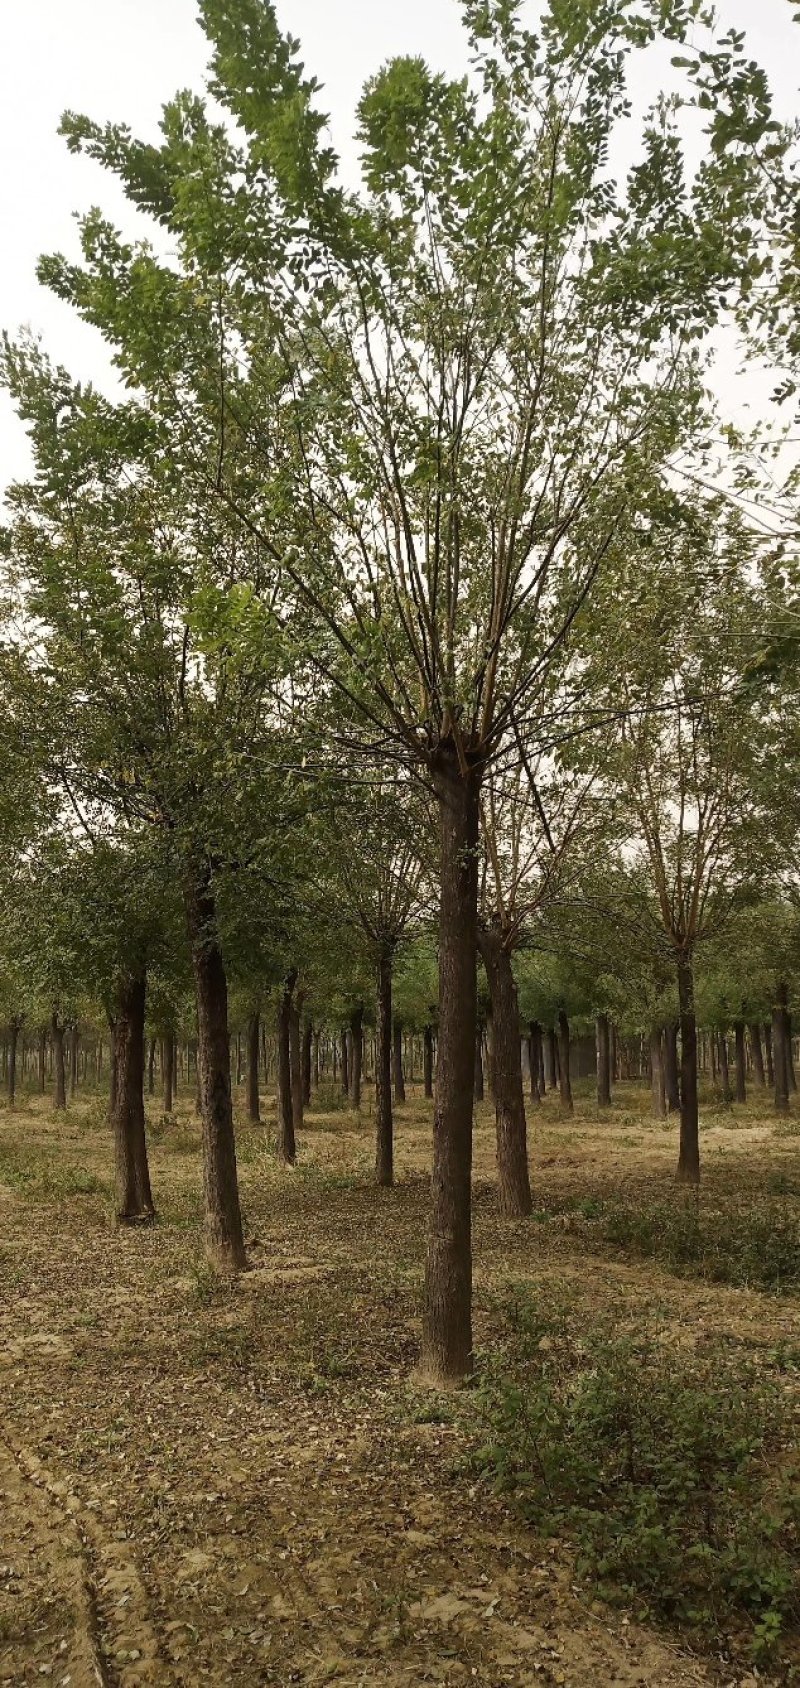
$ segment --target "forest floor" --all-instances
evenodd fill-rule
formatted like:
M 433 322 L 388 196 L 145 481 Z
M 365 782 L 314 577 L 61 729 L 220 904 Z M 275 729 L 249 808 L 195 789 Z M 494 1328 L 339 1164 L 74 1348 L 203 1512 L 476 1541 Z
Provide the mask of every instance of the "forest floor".
M 359 1122 L 330 1096 L 308 1118 L 296 1171 L 280 1171 L 270 1152 L 267 1126 L 239 1129 L 239 1159 L 251 1270 L 233 1284 L 215 1278 L 201 1249 L 199 1132 L 188 1097 L 171 1123 L 153 1114 L 151 1169 L 160 1222 L 150 1229 L 117 1229 L 112 1218 L 108 1130 L 100 1097 L 79 1101 L 58 1119 L 38 1096 L 0 1114 L 0 1684 L 52 1681 L 63 1688 L 222 1685 L 503 1685 L 714 1685 L 799 1680 L 785 1654 L 780 1668 L 750 1663 L 736 1625 L 714 1643 L 642 1621 L 634 1605 L 602 1603 L 565 1542 L 538 1534 L 468 1461 L 481 1439 L 481 1387 L 437 1401 L 414 1387 L 432 1107 L 417 1096 L 397 1111 L 397 1188 L 373 1187 L 370 1106 Z M 567 1305 L 579 1329 L 643 1320 L 681 1354 L 712 1337 L 748 1365 L 759 1356 L 796 1413 L 800 1354 L 797 1295 L 713 1281 L 714 1264 L 688 1270 L 603 1240 L 597 1229 L 608 1205 L 646 1212 L 649 1204 L 695 1201 L 675 1191 L 676 1127 L 649 1120 L 645 1095 L 623 1086 L 609 1118 L 579 1097 L 574 1120 L 561 1119 L 555 1098 L 531 1114 L 530 1146 L 536 1215 L 524 1223 L 499 1218 L 493 1188 L 493 1125 L 488 1104 L 478 1111 L 475 1198 L 476 1341 L 480 1375 L 512 1362 L 519 1295 L 548 1310 Z M 800 1168 L 798 1125 L 769 1118 L 765 1106 L 703 1111 L 704 1205 L 712 1212 L 797 1214 Z

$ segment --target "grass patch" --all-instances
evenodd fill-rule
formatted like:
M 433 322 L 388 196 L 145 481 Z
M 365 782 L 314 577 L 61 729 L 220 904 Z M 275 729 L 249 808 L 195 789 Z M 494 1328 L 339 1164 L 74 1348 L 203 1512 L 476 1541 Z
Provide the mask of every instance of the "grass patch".
M 793 1443 L 790 1415 L 774 1379 L 717 1344 L 688 1359 L 648 1332 L 621 1333 L 610 1326 L 578 1341 L 563 1318 L 541 1318 L 516 1298 L 513 1367 L 493 1367 L 478 1396 L 485 1438 L 472 1463 L 495 1487 L 510 1495 L 521 1514 L 544 1536 L 567 1538 L 576 1555 L 576 1568 L 602 1598 L 632 1606 L 637 1616 L 693 1629 L 718 1646 L 727 1642 L 734 1622 L 739 1644 L 755 1662 L 785 1661 L 800 1627 L 800 1493 L 786 1462 Z
M 16 1145 L 0 1144 L 0 1180 L 21 1197 L 33 1201 L 55 1201 L 79 1196 L 96 1195 L 111 1196 L 111 1185 L 84 1167 L 72 1165 L 62 1166 L 44 1161 L 34 1152 L 28 1152 Z
M 800 1222 L 796 1205 L 791 1211 L 773 1199 L 759 1208 L 703 1209 L 699 1202 L 678 1199 L 641 1208 L 619 1206 L 606 1211 L 596 1233 L 602 1240 L 636 1256 L 664 1261 L 676 1272 L 686 1270 L 714 1282 L 784 1293 L 800 1289 Z M 775 1194 L 789 1193 L 776 1189 Z

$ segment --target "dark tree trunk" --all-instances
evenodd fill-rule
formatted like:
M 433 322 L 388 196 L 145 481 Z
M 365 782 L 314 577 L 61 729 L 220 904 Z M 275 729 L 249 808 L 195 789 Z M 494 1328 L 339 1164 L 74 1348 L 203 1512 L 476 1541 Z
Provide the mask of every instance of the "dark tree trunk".
M 238 1184 L 232 1107 L 227 979 L 217 932 L 215 899 L 208 872 L 202 870 L 188 881 L 186 892 L 187 927 L 191 947 L 198 1020 L 197 1064 L 204 1153 L 204 1194 L 206 1241 L 210 1255 L 223 1270 L 238 1270 L 246 1264 Z
M 660 1119 L 665 1117 L 667 1112 L 664 1054 L 664 1045 L 661 1027 L 653 1027 L 650 1032 L 649 1042 L 650 1058 L 652 1114 L 654 1118 Z
M 774 1069 L 772 1039 L 772 1027 L 770 1022 L 765 1022 L 763 1027 L 764 1049 L 764 1056 L 766 1068 L 766 1079 L 768 1087 L 772 1088 L 774 1084 Z
M 252 1012 L 248 1019 L 247 1038 L 247 1103 L 248 1119 L 253 1123 L 258 1123 L 260 1118 L 259 1075 L 260 1019 L 259 1012 Z
M 476 973 L 480 775 L 473 767 L 462 777 L 453 745 L 442 748 L 434 774 L 440 824 L 439 1001 L 431 1210 L 427 1242 L 422 1371 L 436 1383 L 456 1382 L 471 1373 L 473 1365 L 472 1319 L 471 1177 L 477 1007 Z
M 376 1150 L 375 1175 L 377 1184 L 388 1188 L 393 1182 L 393 1120 L 392 1097 L 392 951 L 388 946 L 380 951 L 378 963 L 376 1005 L 376 1046 L 375 1069 L 376 1103 Z
M 536 1102 L 541 1101 L 542 1087 L 542 1028 L 538 1021 L 531 1021 L 529 1027 L 528 1049 L 529 1061 L 529 1078 L 531 1099 Z
M 679 956 L 677 971 L 681 1042 L 680 1125 L 680 1145 L 677 1177 L 679 1182 L 699 1184 L 700 1172 L 697 1068 L 697 1036 L 695 1011 L 693 966 L 690 955 L 683 953 Z
M 302 1081 L 303 1103 L 304 1107 L 311 1104 L 312 1068 L 313 1027 L 310 1019 L 306 1017 L 303 1023 L 302 1058 Z
M 289 1031 L 292 1111 L 295 1137 L 303 1128 L 304 1121 L 303 1074 L 301 1038 L 301 1013 L 302 993 L 297 998 L 293 997 L 290 1006 Z
M 349 1064 L 349 1046 L 347 1029 L 342 1029 L 340 1041 L 341 1053 L 341 1085 L 343 1094 L 349 1099 L 350 1089 Z
M 532 1210 L 527 1151 L 527 1132 L 521 1064 L 521 1044 L 517 992 L 509 953 L 504 947 L 499 933 L 490 928 L 479 934 L 479 947 L 488 979 L 492 1006 L 494 1092 L 496 1123 L 496 1152 L 500 1212 L 510 1216 L 527 1216 Z
M 476 1029 L 474 1059 L 474 1071 L 473 1092 L 475 1101 L 484 1101 L 484 1072 L 483 1049 L 483 1027 L 476 1022 Z
M 56 1111 L 66 1110 L 66 1074 L 65 1051 L 65 1029 L 55 1012 L 51 1024 L 51 1033 L 53 1057 L 54 1081 L 54 1107 Z
M 290 972 L 286 979 L 277 1016 L 277 1126 L 276 1149 L 278 1158 L 283 1164 L 294 1165 L 296 1161 L 296 1149 L 292 1095 L 291 1048 L 291 1020 L 296 973 Z
M 116 1216 L 120 1222 L 145 1222 L 154 1219 L 154 1208 L 149 1173 L 145 1129 L 144 1092 L 145 1037 L 144 1033 L 146 980 L 143 973 L 135 977 L 120 979 L 117 991 L 113 1036 L 116 1078 L 116 1093 L 113 1122 L 115 1152 Z
M 13 1110 L 15 1106 L 16 1088 L 17 1056 L 18 1043 L 21 1020 L 19 1016 L 15 1015 L 10 1019 L 7 1073 L 7 1093 L 9 1110 Z
M 596 1018 L 597 1080 L 597 1101 L 599 1107 L 610 1107 L 612 1102 L 611 1085 L 611 1029 L 608 1014 L 601 1013 Z
M 403 1056 L 403 1022 L 395 1020 L 393 1027 L 392 1071 L 395 1103 L 405 1103 L 406 1099 Z
M 735 1049 L 735 1072 L 736 1076 L 735 1089 L 735 1100 L 739 1103 L 746 1103 L 746 1061 L 745 1026 L 743 1021 L 737 1019 L 734 1023 Z
M 174 1033 L 168 1032 L 162 1040 L 162 1064 L 163 1112 L 168 1115 L 172 1113 L 174 1105 L 176 1066 L 176 1041 Z
M 556 1033 L 554 1027 L 547 1027 L 545 1043 L 545 1076 L 546 1088 L 551 1091 L 555 1089 L 557 1081 L 557 1065 L 558 1057 Z
M 423 1070 L 424 1094 L 426 1098 L 431 1098 L 433 1094 L 434 1041 L 432 1027 L 426 1023 L 423 1032 Z
M 360 1006 L 352 1012 L 350 1024 L 351 1050 L 350 1099 L 354 1110 L 360 1111 L 361 1099 L 364 1041 L 363 1036 L 363 1007 Z
M 756 1084 L 761 1089 L 765 1088 L 766 1081 L 760 1028 L 758 1023 L 752 1023 L 749 1027 L 749 1036 L 752 1061 Z
M 666 1104 L 669 1112 L 678 1112 L 680 1108 L 680 1095 L 678 1045 L 678 1026 L 676 1022 L 670 1022 L 664 1028 L 664 1040 L 663 1044 Z
M 716 1035 L 723 1103 L 728 1104 L 732 1101 L 729 1066 L 727 1032 L 721 1032 Z
M 777 1112 L 784 1114 L 789 1112 L 789 1098 L 790 1088 L 787 1029 L 788 1017 L 787 1005 L 788 993 L 786 984 L 782 982 L 778 987 L 772 1022 L 772 1055 L 774 1072 L 775 1108 Z
M 568 1015 L 562 1009 L 559 1013 L 558 1022 L 558 1053 L 560 1096 L 562 1106 L 571 1114 L 574 1110 L 570 1074 L 570 1032 Z

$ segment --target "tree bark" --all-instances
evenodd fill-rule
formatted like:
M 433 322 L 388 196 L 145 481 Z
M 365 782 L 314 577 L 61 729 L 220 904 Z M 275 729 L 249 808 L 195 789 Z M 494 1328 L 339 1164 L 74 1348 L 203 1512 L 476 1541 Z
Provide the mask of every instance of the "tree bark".
M 596 1018 L 597 1078 L 597 1101 L 599 1107 L 610 1107 L 612 1102 L 611 1085 L 611 1036 L 609 1016 L 602 1012 Z
M 260 1028 L 260 1014 L 256 1011 L 249 1016 L 247 1031 L 247 1108 L 249 1122 L 260 1123 L 259 1068 Z
M 476 766 L 460 771 L 455 746 L 443 745 L 433 771 L 439 810 L 440 848 L 439 1001 L 431 1209 L 427 1242 L 421 1371 L 437 1384 L 458 1382 L 473 1369 L 472 1310 L 471 1179 L 477 1013 L 477 979 L 476 975 L 480 772 Z
M 376 1102 L 376 1149 L 375 1176 L 378 1186 L 389 1187 L 393 1184 L 393 1118 L 392 1095 L 392 952 L 389 946 L 381 947 L 378 962 L 376 1004 L 376 1047 L 375 1070 Z
M 494 1094 L 496 1125 L 496 1155 L 500 1211 L 509 1216 L 527 1216 L 532 1210 L 527 1149 L 527 1132 L 521 1064 L 521 1043 L 517 993 L 509 951 L 504 947 L 500 932 L 490 928 L 480 932 L 478 942 L 489 985 L 492 1007 Z
M 360 1111 L 361 1104 L 362 1075 L 363 1065 L 363 1006 L 359 1006 L 352 1012 L 350 1024 L 351 1048 L 350 1097 L 353 1110 Z
M 432 1027 L 427 1023 L 423 1030 L 423 1066 L 424 1094 L 426 1098 L 432 1098 L 433 1092 L 434 1040 Z
M 659 1119 L 666 1117 L 667 1110 L 663 1037 L 661 1027 L 652 1027 L 649 1036 L 652 1113 L 653 1117 Z
M 758 1023 L 751 1023 L 749 1027 L 749 1037 L 753 1067 L 757 1088 L 764 1089 L 766 1084 L 764 1061 L 760 1028 Z
M 735 1050 L 735 1100 L 739 1103 L 746 1103 L 746 1062 L 745 1025 L 742 1020 L 736 1020 L 734 1024 Z
M 774 1068 L 772 1042 L 772 1030 L 771 1021 L 766 1021 L 763 1026 L 764 1054 L 767 1087 L 772 1088 L 774 1084 Z
M 394 1097 L 396 1103 L 405 1103 L 406 1097 L 403 1062 L 403 1026 L 401 1021 L 395 1020 L 393 1028 L 393 1045 L 392 1062 Z
M 285 981 L 277 1016 L 277 1126 L 276 1149 L 278 1158 L 283 1164 L 294 1165 L 296 1161 L 296 1148 L 292 1094 L 291 1047 L 291 1021 L 293 996 L 297 973 L 290 971 Z
M 562 1009 L 558 1017 L 558 1052 L 560 1096 L 562 1106 L 571 1114 L 574 1110 L 574 1106 L 571 1086 L 570 1069 L 570 1032 L 568 1015 Z
M 529 1075 L 530 1095 L 532 1100 L 538 1103 L 541 1099 L 542 1049 L 542 1028 L 538 1021 L 531 1021 L 529 1027 L 528 1047 L 529 1063 Z
M 236 1271 L 246 1264 L 239 1193 L 232 1105 L 227 978 L 217 932 L 215 899 L 209 869 L 202 867 L 189 877 L 186 888 L 187 929 L 191 948 L 198 1021 L 197 1065 L 203 1140 L 206 1247 L 216 1264 L 225 1271 Z
M 150 1222 L 155 1216 L 149 1173 L 145 1128 L 144 1096 L 146 976 L 142 973 L 120 979 L 117 990 L 113 1035 L 116 1078 L 116 1092 L 113 1119 L 115 1153 L 116 1217 L 121 1222 Z
M 789 1113 L 789 1097 L 790 1089 L 787 1030 L 788 1012 L 787 1013 L 788 991 L 786 983 L 781 981 L 777 990 L 772 1023 L 772 1057 L 774 1073 L 775 1110 L 783 1115 Z
M 167 1116 L 172 1113 L 174 1105 L 176 1067 L 176 1040 L 173 1032 L 167 1032 L 162 1039 L 162 1065 L 163 1111 Z
M 65 1044 L 65 1029 L 56 1012 L 52 1016 L 51 1026 L 54 1078 L 54 1095 L 53 1106 L 56 1111 L 62 1111 L 66 1109 L 66 1081 Z
M 692 956 L 683 951 L 679 956 L 677 970 L 678 992 L 680 1012 L 681 1060 L 680 1073 L 680 1144 L 677 1176 L 678 1182 L 699 1183 L 700 1173 L 697 1068 L 697 1035 L 695 1010 Z

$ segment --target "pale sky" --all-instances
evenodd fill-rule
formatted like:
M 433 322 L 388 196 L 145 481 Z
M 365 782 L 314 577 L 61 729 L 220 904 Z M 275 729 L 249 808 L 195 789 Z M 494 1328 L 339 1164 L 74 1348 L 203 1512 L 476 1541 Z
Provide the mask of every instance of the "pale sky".
M 59 250 L 78 255 L 73 214 L 98 203 L 130 234 L 138 225 L 113 182 L 92 162 L 70 156 L 56 131 L 62 110 L 74 108 L 98 120 L 126 121 L 137 135 L 155 139 L 161 105 L 180 87 L 202 88 L 207 44 L 196 22 L 196 0 L 0 0 L 0 327 L 15 332 L 24 323 L 42 336 L 47 350 L 77 377 L 110 388 L 107 354 L 98 335 L 36 283 L 35 268 L 39 254 Z M 422 53 L 435 68 L 454 73 L 467 68 L 457 0 L 277 0 L 281 22 L 301 39 L 305 64 L 325 86 L 319 104 L 330 113 L 333 140 L 339 152 L 352 158 L 352 115 L 363 81 L 385 60 L 396 53 Z M 746 29 L 754 54 L 768 67 L 783 116 L 797 112 L 800 30 L 792 24 L 793 0 L 721 0 L 724 23 Z M 0 488 L 28 469 L 26 440 L 5 395 L 0 395 Z M 652 86 L 643 90 L 647 101 L 657 92 L 663 67 L 654 64 Z M 739 392 L 725 391 L 732 410 L 742 402 Z

